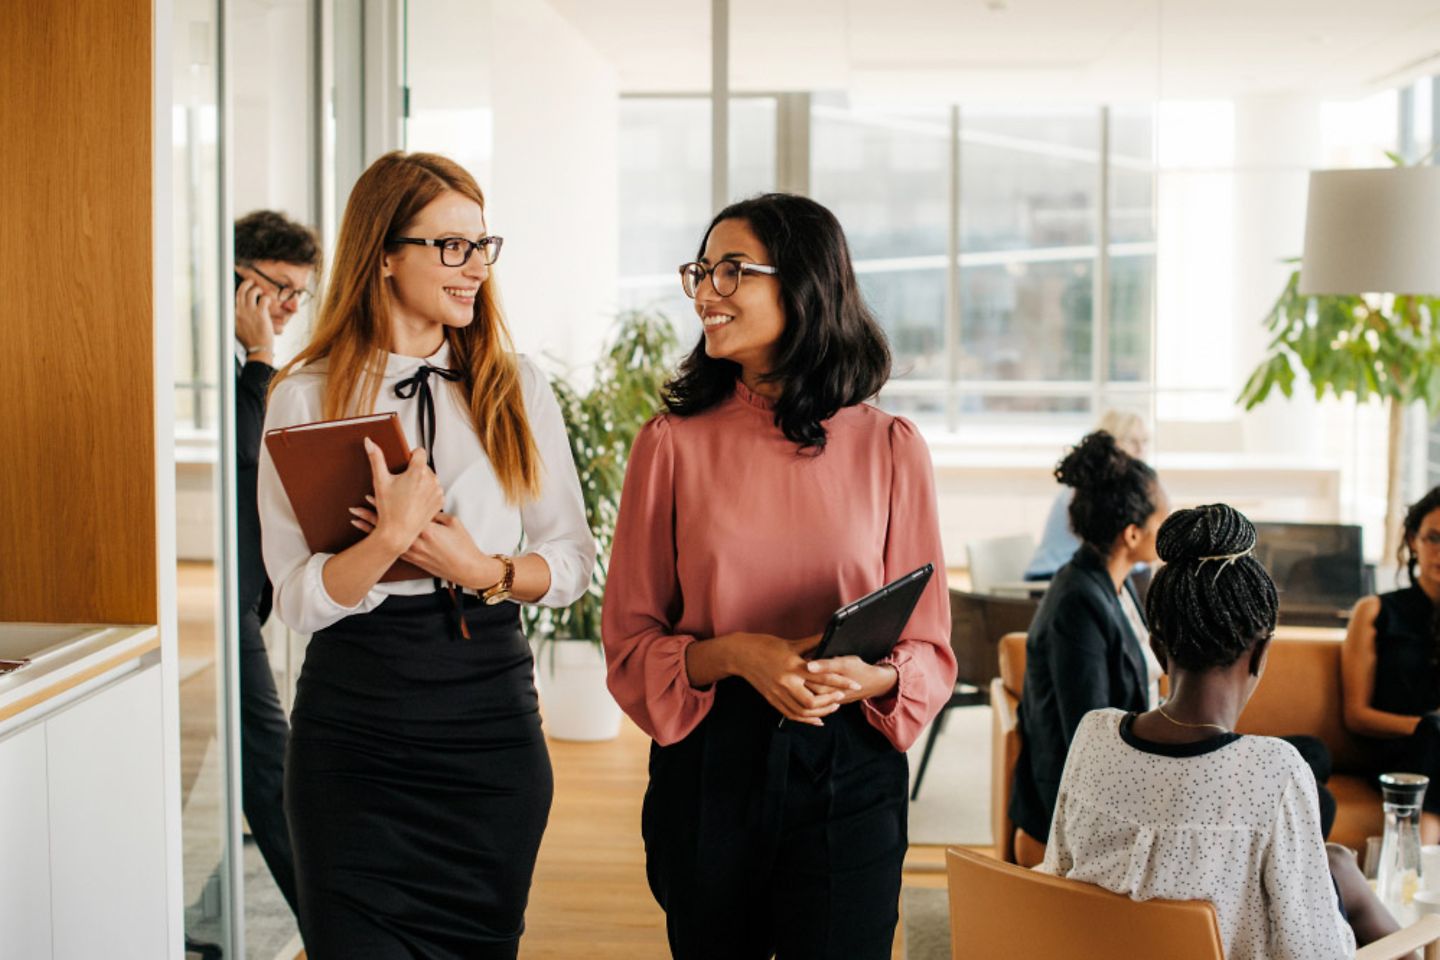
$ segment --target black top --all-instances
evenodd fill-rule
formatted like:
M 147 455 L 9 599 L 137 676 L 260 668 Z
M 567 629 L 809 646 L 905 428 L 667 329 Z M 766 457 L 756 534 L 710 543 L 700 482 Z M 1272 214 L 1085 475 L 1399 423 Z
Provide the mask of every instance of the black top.
M 1437 663 L 1437 643 L 1435 633 L 1435 609 L 1428 596 L 1417 585 L 1380 595 L 1380 608 L 1375 620 L 1376 669 L 1371 705 L 1375 709 L 1406 715 L 1422 715 L 1440 708 L 1440 667 Z
M 237 546 L 239 606 L 242 613 L 252 608 L 256 609 L 262 622 L 268 617 L 271 599 L 271 588 L 263 562 L 257 492 L 259 456 L 264 424 L 268 387 L 276 371 L 269 365 L 259 361 L 250 361 L 241 366 L 237 361 L 237 387 L 235 397 L 237 484 Z
M 1046 842 L 1069 745 L 1084 714 L 1094 709 L 1111 708 L 1140 712 L 1150 709 L 1145 658 L 1125 613 L 1103 558 L 1092 548 L 1083 545 L 1057 574 L 1046 591 L 1030 627 L 1026 645 L 1026 668 L 1018 719 L 1022 742 L 1010 805 L 1011 820 L 1033 838 Z M 1135 595 L 1129 581 L 1123 587 Z
M 1133 732 L 1133 723 L 1138 714 L 1131 712 L 1122 719 L 1119 730 L 1122 741 L 1133 748 L 1149 754 L 1178 758 L 1189 758 L 1211 753 L 1241 739 L 1241 735 L 1233 732 L 1225 732 L 1197 741 L 1186 743 L 1163 743 L 1143 738 Z

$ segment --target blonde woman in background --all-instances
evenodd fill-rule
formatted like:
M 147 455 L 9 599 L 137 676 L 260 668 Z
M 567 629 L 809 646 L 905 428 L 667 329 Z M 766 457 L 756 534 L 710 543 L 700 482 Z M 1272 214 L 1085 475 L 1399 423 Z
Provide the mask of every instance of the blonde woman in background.
M 1080 545 L 1080 540 L 1070 527 L 1069 510 L 1075 489 L 1062 486 L 1052 504 L 1045 523 L 1039 544 L 1024 574 L 1025 580 L 1048 580 L 1071 558 Z M 1120 449 L 1137 460 L 1148 460 L 1150 444 L 1150 433 L 1143 418 L 1134 412 L 1111 409 L 1105 412 L 1094 430 L 1111 434 Z

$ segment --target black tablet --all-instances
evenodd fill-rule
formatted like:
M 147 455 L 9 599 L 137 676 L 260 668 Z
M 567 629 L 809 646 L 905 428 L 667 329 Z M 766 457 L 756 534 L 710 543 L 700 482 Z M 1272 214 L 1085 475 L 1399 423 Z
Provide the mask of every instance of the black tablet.
M 837 610 L 830 619 L 819 645 L 810 656 L 815 659 L 852 655 L 857 656 L 869 663 L 877 662 L 886 656 L 898 642 L 923 591 L 934 573 L 934 564 L 928 564 L 887 584 L 870 594 Z

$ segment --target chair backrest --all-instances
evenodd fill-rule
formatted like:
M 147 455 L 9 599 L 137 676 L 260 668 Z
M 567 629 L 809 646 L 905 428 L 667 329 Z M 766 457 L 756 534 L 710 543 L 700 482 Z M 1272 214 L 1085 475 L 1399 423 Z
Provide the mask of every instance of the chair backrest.
M 1027 630 L 1039 603 L 1038 599 L 977 594 L 953 589 L 949 591 L 951 618 L 951 644 L 959 666 L 957 677 L 961 681 L 985 689 L 998 673 L 997 645 L 1003 636 L 1011 632 Z
M 1275 736 L 1282 736 L 1302 733 L 1318 737 L 1326 744 L 1336 772 L 1358 772 L 1365 769 L 1367 753 L 1364 746 L 1344 725 L 1341 680 L 1341 643 L 1329 640 L 1282 639 L 1271 641 L 1265 672 L 1237 724 L 1237 732 Z
M 1022 694 L 1026 663 L 1026 643 L 1028 635 L 1024 630 L 1008 633 L 1001 638 L 998 658 L 999 676 L 1007 692 L 1017 700 Z
M 991 814 L 992 837 L 997 857 L 1008 862 L 1016 861 L 1015 827 L 1009 813 L 1014 774 L 1021 747 L 1017 710 L 1024 677 L 1027 633 L 1011 632 L 1002 637 L 998 646 L 998 676 L 991 684 L 990 698 L 992 713 Z
M 947 864 L 952 952 L 953 957 L 993 957 L 1080 960 L 1107 960 L 1164 955 L 1169 960 L 1223 960 L 1223 947 L 1213 906 L 1205 901 L 1135 901 L 1093 885 L 1042 874 L 961 849 L 947 849 Z
M 994 584 L 1021 581 L 1036 548 L 1034 538 L 1029 533 L 1011 536 L 968 541 L 966 545 L 967 559 L 972 591 L 976 593 L 988 593 Z

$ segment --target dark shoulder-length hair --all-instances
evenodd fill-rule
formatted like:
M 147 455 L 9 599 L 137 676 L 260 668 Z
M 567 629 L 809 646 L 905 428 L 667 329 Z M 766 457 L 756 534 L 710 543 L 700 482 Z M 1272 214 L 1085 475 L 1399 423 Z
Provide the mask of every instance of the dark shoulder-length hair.
M 774 421 L 788 439 L 819 454 L 828 439 L 823 423 L 843 408 L 872 398 L 889 378 L 891 355 L 885 334 L 860 293 L 843 230 L 832 212 L 807 197 L 771 192 L 732 204 L 716 215 L 701 241 L 699 257 L 714 226 L 728 219 L 744 220 L 769 253 L 770 265 L 776 267 L 785 321 L 776 349 L 775 363 L 765 380 L 781 385 L 774 411 Z M 682 363 L 676 376 L 665 385 L 664 401 L 671 413 L 686 417 L 707 410 L 731 395 L 741 370 L 736 362 L 708 357 L 703 336 Z

